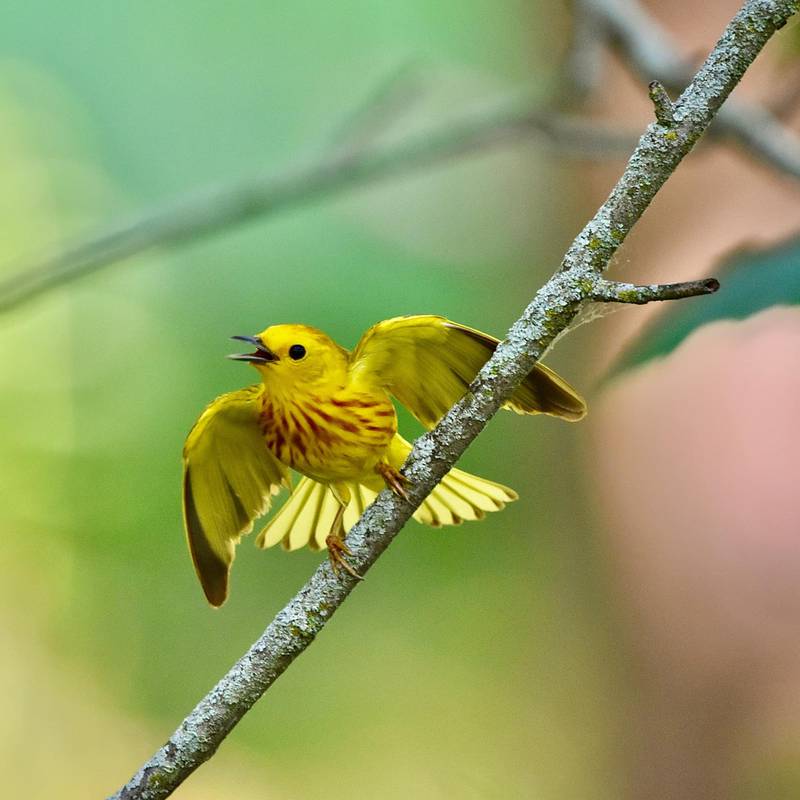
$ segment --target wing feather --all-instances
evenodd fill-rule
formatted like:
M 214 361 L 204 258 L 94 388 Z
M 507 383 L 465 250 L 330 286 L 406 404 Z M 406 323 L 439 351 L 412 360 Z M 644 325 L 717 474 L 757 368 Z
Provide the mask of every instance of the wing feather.
M 389 391 L 427 427 L 432 427 L 456 401 L 462 397 L 481 368 L 491 356 L 499 342 L 493 337 L 474 329 L 452 322 L 441 316 L 421 315 L 389 319 L 377 324 L 365 333 L 351 357 L 351 371 L 361 380 L 379 384 Z M 554 372 L 542 364 L 537 364 L 504 407 L 523 414 L 543 413 L 571 421 L 580 420 L 586 413 L 586 403 L 571 386 Z
M 229 571 L 240 536 L 251 531 L 254 520 L 269 509 L 272 497 L 283 486 L 290 486 L 288 469 L 273 457 L 266 446 L 259 427 L 259 407 L 260 384 L 220 396 L 205 409 L 187 438 L 183 455 L 184 472 L 183 495 L 184 520 L 187 539 L 197 574 L 207 598 L 212 605 L 219 606 L 226 600 Z

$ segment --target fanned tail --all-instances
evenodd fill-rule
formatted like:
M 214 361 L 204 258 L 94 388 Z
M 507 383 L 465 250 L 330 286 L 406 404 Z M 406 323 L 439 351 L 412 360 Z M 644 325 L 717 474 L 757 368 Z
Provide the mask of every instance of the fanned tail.
M 326 549 L 326 539 L 330 533 L 339 504 L 330 488 L 307 477 L 302 477 L 288 499 L 275 515 L 258 534 L 255 542 L 259 548 L 268 548 L 280 543 L 284 549 L 291 551 L 307 545 L 313 550 Z M 376 493 L 357 483 L 346 483 L 352 497 L 345 511 L 343 521 L 346 532 L 352 527 L 368 505 L 375 499 Z
M 289 498 L 257 536 L 256 543 L 259 548 L 268 548 L 280 543 L 284 549 L 291 551 L 307 545 L 313 550 L 324 550 L 339 504 L 328 486 L 304 476 L 297 484 Z M 509 488 L 457 469 L 452 469 L 412 515 L 418 522 L 435 527 L 482 519 L 487 512 L 499 511 L 509 502 L 517 499 L 517 494 Z M 378 493 L 359 483 L 347 483 L 352 497 L 345 511 L 343 522 L 348 532 Z
M 415 512 L 414 519 L 421 523 L 435 527 L 457 524 L 462 522 L 483 519 L 486 513 L 502 510 L 508 502 L 518 499 L 518 495 L 510 488 L 457 469 L 453 467 Z

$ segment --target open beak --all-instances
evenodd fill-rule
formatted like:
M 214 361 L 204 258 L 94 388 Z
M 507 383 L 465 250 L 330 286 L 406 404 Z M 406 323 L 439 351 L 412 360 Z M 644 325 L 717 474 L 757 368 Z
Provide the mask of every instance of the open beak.
M 237 340 L 244 341 L 253 345 L 256 347 L 256 352 L 248 354 L 232 354 L 227 356 L 229 359 L 249 362 L 257 364 L 264 364 L 279 360 L 278 357 L 268 348 L 263 343 L 259 337 L 255 336 L 241 336 L 237 335 L 230 338 Z

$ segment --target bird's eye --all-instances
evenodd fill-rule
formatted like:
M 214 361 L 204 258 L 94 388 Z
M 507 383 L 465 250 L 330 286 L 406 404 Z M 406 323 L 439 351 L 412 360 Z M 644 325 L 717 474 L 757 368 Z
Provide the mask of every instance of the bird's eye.
M 306 354 L 306 350 L 303 345 L 295 344 L 290 347 L 288 352 L 289 356 L 292 360 L 299 360 L 303 358 Z

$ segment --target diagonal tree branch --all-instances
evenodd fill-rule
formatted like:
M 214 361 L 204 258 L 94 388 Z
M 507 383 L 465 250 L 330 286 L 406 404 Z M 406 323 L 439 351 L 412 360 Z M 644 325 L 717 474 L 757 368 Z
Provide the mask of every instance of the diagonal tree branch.
M 532 368 L 557 335 L 565 330 L 585 302 L 596 300 L 640 303 L 715 291 L 716 283 L 711 280 L 694 284 L 640 287 L 626 284 L 624 290 L 600 277 L 612 256 L 655 195 L 690 150 L 771 35 L 797 10 L 799 0 L 747 0 L 687 89 L 674 104 L 674 124 L 668 129 L 656 121 L 647 128 L 612 194 L 572 244 L 556 274 L 539 291 L 462 398 L 434 429 L 418 439 L 404 469 L 411 482 L 409 502 L 383 491 L 350 532 L 347 542 L 353 552 L 351 563 L 362 574 L 377 560 L 424 498 L 452 466 Z M 305 650 L 357 583 L 346 574 L 339 581 L 325 562 L 269 625 L 263 635 L 191 712 L 168 741 L 113 798 L 120 800 L 165 798 L 214 753 L 227 734 L 300 653 Z

